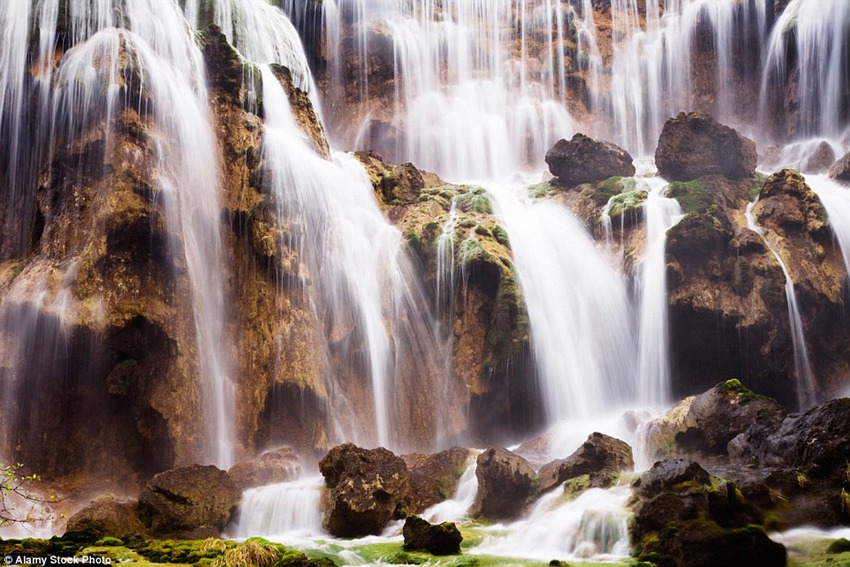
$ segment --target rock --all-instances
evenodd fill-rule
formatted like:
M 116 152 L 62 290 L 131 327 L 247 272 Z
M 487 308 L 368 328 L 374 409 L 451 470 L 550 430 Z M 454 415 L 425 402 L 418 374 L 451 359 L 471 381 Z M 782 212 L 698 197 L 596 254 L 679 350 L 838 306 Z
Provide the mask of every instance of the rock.
M 630 528 L 637 557 L 662 567 L 680 567 L 726 565 L 785 565 L 785 549 L 768 538 L 760 524 L 764 522 L 765 516 L 762 510 L 745 499 L 734 483 L 711 477 L 698 463 L 681 460 L 658 462 L 635 482 L 634 520 Z
M 850 151 L 834 163 L 829 169 L 829 177 L 833 179 L 847 183 L 850 182 Z
M 831 542 L 828 547 L 826 551 L 830 554 L 834 554 L 850 552 L 850 540 L 844 538 L 840 538 Z
M 672 181 L 686 181 L 709 175 L 721 175 L 729 179 L 738 179 L 752 176 L 755 172 L 757 157 L 756 147 L 753 141 L 739 135 L 735 130 L 717 123 L 707 114 L 682 112 L 677 116 L 666 121 L 659 139 L 655 155 L 656 165 L 661 176 Z
M 192 465 L 187 467 L 174 469 L 157 474 L 148 482 L 139 497 L 139 516 L 151 536 L 164 538 L 189 539 L 208 537 L 212 534 L 219 534 L 230 519 L 239 502 L 240 493 L 227 473 L 213 466 Z
M 404 548 L 410 550 L 422 550 L 435 555 L 451 555 L 460 553 L 460 544 L 463 538 L 455 524 L 451 522 L 446 522 L 436 525 L 432 524 L 417 516 L 409 516 L 406 520 L 403 528 Z
M 528 461 L 506 449 L 499 447 L 494 447 L 482 452 L 477 458 L 476 475 L 479 483 L 479 487 L 472 515 L 495 520 L 517 518 L 531 501 L 539 492 L 539 480 Z
M 738 435 L 745 432 L 763 412 L 773 412 L 784 413 L 782 406 L 773 399 L 756 394 L 747 388 L 738 379 L 730 379 L 701 394 L 687 398 L 649 425 L 649 444 L 651 453 L 660 450 L 665 452 L 676 451 L 687 453 L 696 451 L 717 454 L 726 454 L 728 444 Z
M 105 495 L 95 499 L 68 519 L 66 530 L 70 532 L 81 532 L 86 531 L 95 533 L 100 537 L 106 536 L 121 537 L 128 535 L 145 535 L 144 527 L 139 519 L 137 511 L 138 502 L 129 500 L 121 500 L 111 495 Z
M 829 170 L 831 165 L 836 161 L 835 153 L 830 144 L 824 140 L 820 142 L 817 146 L 805 159 L 801 167 L 802 173 L 813 173 L 811 174 L 823 173 Z
M 670 555 L 675 566 L 680 567 L 751 567 L 755 565 L 766 567 L 785 567 L 787 560 L 787 552 L 784 546 L 771 540 L 761 527 L 752 525 L 735 529 L 725 529 L 713 522 L 694 520 L 681 525 L 671 544 Z
M 623 441 L 594 431 L 589 435 L 587 440 L 568 458 L 554 461 L 544 466 L 539 470 L 540 484 L 540 492 L 546 492 L 560 485 L 568 479 L 590 474 L 592 487 L 593 480 L 597 478 L 604 483 L 604 478 L 610 478 L 610 473 L 633 470 L 634 464 L 631 447 Z
M 328 489 L 323 525 L 328 532 L 338 537 L 356 537 L 379 533 L 390 519 L 400 516 L 405 508 L 409 506 L 410 492 L 410 475 L 404 461 L 386 449 L 380 448 L 369 450 L 348 443 L 333 448 L 318 464 Z
M 623 149 L 611 143 L 598 141 L 577 132 L 570 141 L 560 140 L 546 153 L 545 160 L 549 167 L 550 172 L 555 176 L 565 185 L 571 187 L 584 183 L 590 183 L 618 176 L 629 177 L 635 174 L 632 156 Z
M 653 496 L 684 483 L 708 484 L 710 478 L 708 473 L 697 462 L 680 459 L 657 461 L 652 467 L 633 483 L 633 487 L 638 489 L 639 494 L 643 496 Z
M 457 489 L 459 480 L 466 469 L 473 455 L 471 451 L 458 447 L 453 447 L 447 450 L 431 455 L 413 454 L 401 456 L 410 471 L 411 494 L 411 502 L 413 510 L 418 513 L 437 503 L 453 497 Z
M 249 488 L 288 481 L 298 477 L 302 468 L 298 457 L 290 447 L 285 447 L 280 449 L 269 451 L 252 460 L 238 463 L 229 469 L 228 474 L 240 492 Z

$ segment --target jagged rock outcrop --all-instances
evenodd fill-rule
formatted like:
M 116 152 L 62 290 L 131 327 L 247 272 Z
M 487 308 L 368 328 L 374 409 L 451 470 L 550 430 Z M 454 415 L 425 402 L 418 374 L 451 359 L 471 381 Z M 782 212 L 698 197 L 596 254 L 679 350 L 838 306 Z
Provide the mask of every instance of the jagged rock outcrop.
M 297 478 L 301 471 L 300 459 L 291 448 L 287 447 L 265 452 L 256 458 L 248 461 L 244 461 L 236 464 L 228 470 L 228 474 L 237 488 L 241 492 L 249 488 L 288 481 Z
M 417 516 L 409 516 L 406 520 L 402 531 L 404 539 L 404 549 L 426 551 L 434 555 L 451 555 L 460 553 L 460 543 L 464 539 L 454 523 L 448 522 L 434 525 Z
M 819 202 L 796 173 L 782 171 L 764 182 L 759 178 L 731 181 L 718 175 L 670 184 L 667 194 L 679 201 L 686 216 L 667 233 L 667 280 L 670 310 L 671 348 L 675 395 L 684 396 L 707 390 L 716 384 L 719 378 L 736 376 L 755 390 L 776 399 L 788 407 L 796 407 L 798 403 L 784 277 L 780 264 L 766 242 L 782 256 L 794 281 L 808 341 L 820 345 L 811 360 L 824 385 L 837 381 L 848 363 L 841 346 L 846 340 L 846 332 L 837 324 L 844 311 L 839 297 L 845 269 L 831 242 Z M 757 222 L 768 231 L 765 238 L 747 227 L 744 210 L 758 192 L 762 194 L 752 211 Z
M 787 554 L 785 547 L 770 540 L 760 525 L 764 520 L 764 512 L 743 498 L 733 483 L 711 477 L 698 463 L 681 460 L 657 462 L 633 484 L 635 495 L 633 503 L 634 517 L 631 532 L 636 556 L 661 567 L 732 565 L 743 567 L 756 564 L 774 567 L 785 567 Z
M 372 534 L 379 534 L 390 519 L 401 517 L 410 504 L 410 476 L 404 461 L 385 448 L 366 450 L 349 443 L 333 448 L 318 464 L 328 489 L 325 500 L 325 512 L 323 525 L 328 532 L 338 537 L 357 537 Z
M 660 452 L 665 454 L 702 452 L 712 454 L 726 454 L 728 443 L 735 437 L 744 432 L 765 412 L 783 413 L 784 409 L 775 400 L 757 394 L 748 389 L 738 379 L 730 379 L 699 395 L 687 397 L 664 415 L 648 424 L 648 442 L 650 454 Z
M 587 440 L 571 455 L 565 459 L 557 460 L 542 466 L 538 472 L 540 480 L 540 492 L 546 492 L 560 485 L 566 480 L 584 475 L 589 475 L 590 486 L 606 487 L 610 485 L 612 477 L 620 472 L 633 470 L 634 464 L 631 447 L 623 441 L 594 431 L 589 435 Z
M 659 174 L 671 181 L 690 181 L 700 177 L 712 175 L 721 175 L 729 179 L 739 179 L 754 176 L 757 157 L 756 147 L 753 141 L 741 136 L 734 130 L 715 122 L 708 114 L 682 112 L 677 116 L 666 121 L 656 148 L 655 159 Z
M 414 512 L 419 513 L 437 503 L 453 497 L 457 489 L 459 481 L 475 454 L 469 450 L 458 447 L 453 447 L 447 450 L 431 455 L 415 454 L 401 455 L 410 473 L 411 495 L 411 505 Z
M 494 520 L 516 519 L 529 503 L 539 494 L 539 479 L 533 468 L 526 460 L 506 449 L 499 447 L 494 447 L 486 450 L 477 457 L 476 475 L 479 483 L 478 492 L 472 510 L 472 515 Z
M 156 537 L 186 539 L 200 539 L 219 536 L 220 532 L 229 521 L 239 502 L 240 493 L 226 472 L 212 466 L 192 465 L 156 474 L 146 485 L 139 496 L 138 513 L 149 534 Z
M 845 183 L 850 182 L 850 152 L 849 152 L 833 163 L 829 170 L 829 177 Z
M 121 537 L 128 535 L 145 535 L 145 529 L 140 520 L 137 512 L 138 502 L 129 500 L 122 500 L 110 495 L 97 497 L 67 520 L 66 532 L 90 532 L 100 537 L 106 536 Z
M 512 440 L 540 426 L 540 401 L 534 392 L 533 363 L 530 354 L 527 313 L 515 270 L 507 233 L 494 216 L 488 195 L 483 188 L 446 184 L 432 174 L 412 171 L 411 165 L 395 166 L 380 161 L 376 154 L 361 154 L 357 156 L 365 165 L 381 202 L 388 208 L 387 214 L 402 232 L 421 269 L 420 274 L 443 326 L 453 338 L 452 360 L 457 382 L 448 386 L 455 389 L 454 400 L 469 400 L 469 427 L 474 435 L 487 441 Z M 441 427 L 447 431 L 460 426 L 465 419 L 455 413 L 443 416 Z
M 629 177 L 635 174 L 633 159 L 625 150 L 611 143 L 595 140 L 578 132 L 569 141 L 562 139 L 546 152 L 545 160 L 551 173 L 565 186 L 570 187 L 584 183 L 592 183 L 614 177 Z

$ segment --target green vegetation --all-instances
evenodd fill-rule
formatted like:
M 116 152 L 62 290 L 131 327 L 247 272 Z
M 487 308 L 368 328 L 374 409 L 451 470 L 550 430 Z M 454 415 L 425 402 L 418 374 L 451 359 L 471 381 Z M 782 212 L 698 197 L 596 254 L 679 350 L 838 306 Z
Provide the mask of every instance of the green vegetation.
M 620 216 L 630 211 L 633 211 L 642 207 L 648 197 L 648 192 L 644 190 L 634 190 L 614 195 L 608 202 L 609 206 L 608 215 L 613 218 Z
M 715 387 L 715 391 L 722 394 L 738 396 L 747 401 L 762 399 L 768 399 L 767 397 L 754 392 L 748 388 L 737 378 L 733 378 L 724 382 L 718 383 Z
M 40 505 L 57 501 L 56 495 L 44 498 L 32 491 L 31 486 L 41 481 L 40 477 L 35 474 L 27 475 L 23 473 L 23 463 L 19 463 L 12 465 L 0 465 L 0 528 L 19 523 L 32 523 L 48 521 L 54 518 L 42 509 Z

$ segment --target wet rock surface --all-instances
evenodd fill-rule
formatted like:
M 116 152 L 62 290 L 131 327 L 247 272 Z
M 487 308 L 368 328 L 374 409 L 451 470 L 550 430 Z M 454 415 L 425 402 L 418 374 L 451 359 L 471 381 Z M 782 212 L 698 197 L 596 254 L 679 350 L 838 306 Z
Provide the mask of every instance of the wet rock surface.
M 828 176 L 844 183 L 850 183 L 850 153 L 847 153 L 837 160 L 829 169 Z
M 623 441 L 594 431 L 589 435 L 587 440 L 571 455 L 565 459 L 553 461 L 541 467 L 538 473 L 540 478 L 540 492 L 546 492 L 553 489 L 569 479 L 589 474 L 591 486 L 597 486 L 606 487 L 610 485 L 611 477 L 620 472 L 633 470 L 634 464 L 631 447 Z
M 239 502 L 240 493 L 226 472 L 213 466 L 192 465 L 156 474 L 146 485 L 139 497 L 139 515 L 149 534 L 158 537 L 170 537 L 180 539 L 202 539 L 206 537 L 217 537 L 229 521 Z
M 130 500 L 123 500 L 111 495 L 105 495 L 95 499 L 68 519 L 66 531 L 73 532 L 90 532 L 101 537 L 105 536 L 122 537 L 129 535 L 143 535 L 146 530 L 139 519 L 137 510 L 138 502 Z
M 418 513 L 439 502 L 452 498 L 457 490 L 459 480 L 475 454 L 469 450 L 458 447 L 451 448 L 431 455 L 415 454 L 402 455 L 410 473 L 411 499 L 413 510 Z
M 248 488 L 283 482 L 297 478 L 301 471 L 300 459 L 290 447 L 265 452 L 253 460 L 238 463 L 228 470 L 228 474 L 240 492 Z
M 410 475 L 404 461 L 385 448 L 366 450 L 349 443 L 335 447 L 318 463 L 328 489 L 325 500 L 325 511 L 323 526 L 333 535 L 340 537 L 357 537 L 379 533 L 391 519 L 401 517 L 404 511 L 410 504 Z
M 417 516 L 410 516 L 406 519 L 403 529 L 404 549 L 426 551 L 434 555 L 451 555 L 460 553 L 460 545 L 463 539 L 462 535 L 453 522 L 446 522 L 439 524 L 432 524 Z
M 546 153 L 545 160 L 551 173 L 565 186 L 571 187 L 584 183 L 591 183 L 617 176 L 631 176 L 635 174 L 633 159 L 625 150 L 614 144 L 595 140 L 585 135 L 578 133 L 569 141 L 563 139 L 559 141 Z
M 519 517 L 525 508 L 539 493 L 539 479 L 533 468 L 525 459 L 504 448 L 494 447 L 486 450 L 478 456 L 476 474 L 479 484 L 478 492 L 472 511 L 473 515 L 488 519 L 497 520 L 514 519 Z
M 729 179 L 738 179 L 753 176 L 757 159 L 756 147 L 753 141 L 739 135 L 735 130 L 717 123 L 707 114 L 682 112 L 677 116 L 666 121 L 661 134 L 655 154 L 656 165 L 661 176 L 672 181 L 689 181 L 703 176 L 714 175 L 721 175 Z

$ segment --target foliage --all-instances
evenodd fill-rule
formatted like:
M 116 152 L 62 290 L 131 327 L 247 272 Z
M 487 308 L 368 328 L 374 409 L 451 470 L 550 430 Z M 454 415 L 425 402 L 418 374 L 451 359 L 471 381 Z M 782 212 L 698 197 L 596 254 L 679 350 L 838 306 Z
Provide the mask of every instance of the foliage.
M 32 491 L 31 486 L 41 481 L 40 477 L 35 474 L 27 475 L 23 473 L 23 464 L 18 463 L 13 465 L 0 465 L 0 528 L 20 523 L 32 523 L 48 521 L 53 519 L 51 515 L 45 511 L 44 504 L 58 501 L 55 495 L 44 498 Z

